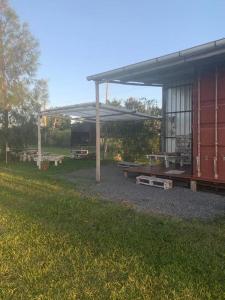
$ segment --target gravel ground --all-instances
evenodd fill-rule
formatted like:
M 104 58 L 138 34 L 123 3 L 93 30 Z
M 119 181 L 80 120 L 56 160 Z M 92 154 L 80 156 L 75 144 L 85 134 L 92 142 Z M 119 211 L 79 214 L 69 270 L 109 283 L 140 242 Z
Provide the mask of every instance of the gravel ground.
M 173 189 L 165 191 L 165 190 L 158 188 L 135 184 L 135 177 L 125 179 L 122 172 L 117 166 L 111 165 L 101 166 L 101 174 L 102 180 L 100 184 L 95 184 L 95 169 L 83 169 L 66 175 L 67 179 L 72 182 L 83 192 L 90 195 L 97 195 L 104 199 L 120 202 L 125 202 L 139 210 L 160 214 L 178 217 L 188 219 L 195 218 L 208 219 L 223 215 L 225 214 L 225 197 L 211 193 L 205 192 L 198 192 L 194 193 L 190 189 L 182 187 L 174 187 Z

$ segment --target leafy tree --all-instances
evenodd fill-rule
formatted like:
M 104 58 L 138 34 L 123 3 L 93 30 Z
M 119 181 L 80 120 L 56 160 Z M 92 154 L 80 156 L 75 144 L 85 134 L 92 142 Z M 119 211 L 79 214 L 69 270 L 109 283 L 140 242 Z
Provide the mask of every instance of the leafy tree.
M 54 116 L 55 117 L 48 116 L 44 125 L 45 125 L 42 130 L 44 138 L 43 140 L 43 144 L 47 146 L 59 146 L 68 147 L 70 146 L 71 128 L 71 122 L 70 117 Z
M 37 80 L 29 98 L 25 99 L 21 105 L 17 107 L 13 107 L 9 115 L 9 123 L 10 125 L 8 129 L 8 141 L 9 145 L 16 147 L 24 147 L 35 144 L 37 140 L 37 115 L 40 110 L 45 108 L 48 101 L 48 91 L 47 82 L 44 80 Z
M 10 118 L 15 120 L 12 112 L 21 110 L 29 104 L 27 103 L 35 102 L 35 98 L 33 98 L 35 90 L 40 92 L 40 85 L 43 86 L 43 82 L 39 81 L 36 81 L 35 77 L 38 64 L 38 59 L 39 55 L 38 44 L 30 32 L 27 23 L 21 23 L 15 12 L 9 5 L 8 0 L 0 0 L 0 111 L 2 115 L 2 126 L 4 133 L 4 139 L 6 144 L 8 143 L 9 133 L 9 122 Z
M 108 139 L 106 140 L 113 139 L 113 144 L 115 144 L 115 139 L 117 142 L 117 150 L 121 155 L 124 160 L 134 161 L 141 158 L 145 155 L 151 153 L 155 153 L 159 152 L 160 148 L 160 139 L 159 135 L 160 131 L 160 120 L 145 120 L 143 121 L 126 121 L 106 123 L 103 127 L 103 136 Z M 135 110 L 139 112 L 146 113 L 152 115 L 157 116 L 161 114 L 161 109 L 157 106 L 155 101 L 144 98 L 137 99 L 133 97 L 131 97 L 124 101 L 114 101 L 109 104 L 119 106 L 124 106 L 128 109 Z
M 31 98 L 30 96 L 27 103 L 32 102 L 34 106 L 35 104 L 36 106 L 36 110 L 38 111 L 41 109 L 46 109 L 48 103 L 49 97 L 48 87 L 48 83 L 47 81 L 43 79 L 40 79 L 35 81 L 35 84 L 31 94 Z

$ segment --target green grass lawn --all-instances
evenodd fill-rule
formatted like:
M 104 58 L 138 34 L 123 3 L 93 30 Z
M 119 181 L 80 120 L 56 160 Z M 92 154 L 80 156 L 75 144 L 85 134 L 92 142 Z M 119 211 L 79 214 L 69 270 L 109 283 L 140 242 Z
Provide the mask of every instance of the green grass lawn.
M 67 147 L 57 147 L 51 146 L 53 147 L 48 146 L 44 146 L 42 150 L 45 152 L 49 152 L 55 154 L 61 155 L 65 155 L 67 156 L 71 155 L 71 151 L 70 147 L 66 148 Z
M 49 152 L 54 154 L 63 155 L 69 156 L 71 154 L 71 150 L 70 147 L 63 147 L 47 146 L 43 146 L 42 149 L 43 152 Z M 37 149 L 37 146 L 33 146 L 33 148 Z
M 0 299 L 127 299 L 225 299 L 225 218 L 210 222 L 196 221 L 189 221 L 141 214 L 128 207 L 113 203 L 85 197 L 75 190 L 73 185 L 60 180 L 56 180 L 54 176 L 59 171 L 63 172 L 89 166 L 94 166 L 94 162 L 66 161 L 64 165 L 57 168 L 52 168 L 47 172 L 39 172 L 34 165 L 26 163 L 18 163 L 6 166 L 0 164 Z

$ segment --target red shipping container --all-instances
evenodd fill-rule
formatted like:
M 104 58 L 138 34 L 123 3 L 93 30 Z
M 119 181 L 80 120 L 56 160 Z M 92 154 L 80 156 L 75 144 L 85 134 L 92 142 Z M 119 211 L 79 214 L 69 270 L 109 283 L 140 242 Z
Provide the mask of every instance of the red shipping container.
M 222 182 L 225 182 L 225 68 L 214 68 L 200 75 L 200 80 L 195 82 L 193 90 L 193 176 L 202 180 Z M 216 101 L 218 109 L 216 111 Z M 198 158 L 199 158 L 200 163 L 198 165 Z M 200 99 L 198 98 L 200 93 Z

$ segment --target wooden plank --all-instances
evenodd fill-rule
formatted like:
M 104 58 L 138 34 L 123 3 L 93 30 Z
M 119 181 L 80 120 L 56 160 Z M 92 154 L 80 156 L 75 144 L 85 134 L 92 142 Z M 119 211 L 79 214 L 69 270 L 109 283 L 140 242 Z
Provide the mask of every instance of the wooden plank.
M 187 172 L 189 171 L 185 171 L 185 173 L 181 174 L 167 174 L 168 169 L 156 166 L 154 167 L 137 167 L 124 169 L 129 173 L 145 175 L 151 175 L 162 176 L 166 178 L 170 178 L 185 179 L 190 180 L 192 176 Z

